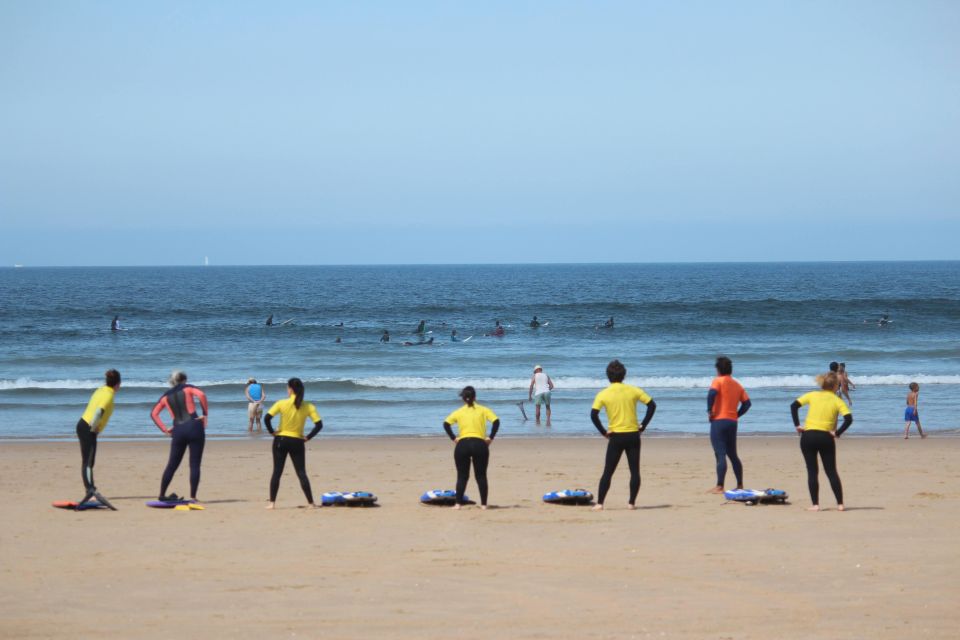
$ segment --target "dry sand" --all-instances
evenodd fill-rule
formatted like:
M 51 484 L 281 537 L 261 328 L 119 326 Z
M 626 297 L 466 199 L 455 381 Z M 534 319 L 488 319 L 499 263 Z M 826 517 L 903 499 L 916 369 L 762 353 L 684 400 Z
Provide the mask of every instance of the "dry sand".
M 703 493 L 713 484 L 712 455 L 707 438 L 645 438 L 639 510 L 625 510 L 628 470 L 619 468 L 604 512 L 542 504 L 539 497 L 547 490 L 583 486 L 595 492 L 605 445 L 603 439 L 498 439 L 493 446 L 490 473 L 492 510 L 466 509 L 460 512 L 417 504 L 424 489 L 453 487 L 452 446 L 444 439 L 319 439 L 309 444 L 307 462 L 316 495 L 329 490 L 371 490 L 379 496 L 381 507 L 307 509 L 289 463 L 275 513 L 263 509 L 271 463 L 268 441 L 208 441 L 201 492 L 206 511 L 178 512 L 145 508 L 144 501 L 155 496 L 166 455 L 166 442 L 100 442 L 96 482 L 121 510 L 72 512 L 51 508 L 50 501 L 82 496 L 77 443 L 4 443 L 0 449 L 5 505 L 0 533 L 0 636 L 7 638 L 222 638 L 928 638 L 957 638 L 960 624 L 960 477 L 960 439 L 844 438 L 838 452 L 849 512 L 837 512 L 825 477 L 821 481 L 823 513 L 810 513 L 802 460 L 795 437 L 740 438 L 748 487 L 788 489 L 791 505 L 746 507 Z M 183 464 L 171 489 L 183 494 L 188 470 Z

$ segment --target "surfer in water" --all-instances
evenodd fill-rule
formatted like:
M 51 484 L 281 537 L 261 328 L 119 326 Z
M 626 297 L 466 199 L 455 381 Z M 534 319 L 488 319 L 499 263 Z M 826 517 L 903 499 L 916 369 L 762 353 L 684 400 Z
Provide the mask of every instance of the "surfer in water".
M 428 346 L 433 344 L 434 338 L 432 337 L 427 340 L 423 340 L 421 336 L 421 340 L 417 342 L 407 341 L 403 342 L 403 346 Z
M 451 440 L 455 442 L 454 457 L 457 472 L 456 495 L 456 504 L 451 508 L 459 510 L 464 502 L 464 494 L 469 477 L 471 461 L 480 495 L 480 508 L 485 510 L 487 506 L 488 491 L 487 470 L 489 459 L 489 447 L 496 435 L 500 426 L 499 418 L 492 410 L 476 403 L 476 392 L 473 386 L 467 386 L 459 393 L 464 405 L 447 416 L 443 424 L 443 428 Z M 487 421 L 491 423 L 491 430 L 488 437 L 486 430 Z M 454 435 L 452 427 L 455 423 L 458 427 L 458 436 Z
M 460 342 L 460 339 L 457 334 L 457 330 L 453 329 L 451 333 L 451 334 L 450 338 L 452 342 Z
M 390 340 L 390 336 L 388 331 L 384 329 L 383 333 L 380 338 L 379 342 L 382 343 L 388 343 Z
M 189 459 L 190 469 L 190 499 L 196 500 L 200 480 L 202 459 L 205 442 L 205 432 L 208 416 L 208 407 L 206 395 L 201 389 L 187 383 L 187 374 L 182 371 L 173 371 L 169 379 L 170 389 L 160 398 L 151 411 L 151 418 L 159 429 L 171 438 L 171 443 L 168 463 L 162 475 L 159 500 L 167 501 L 180 499 L 176 494 L 166 495 L 167 490 L 188 448 L 190 453 Z M 165 409 L 172 415 L 172 426 L 167 429 L 161 418 L 161 412 Z M 202 416 L 198 415 L 197 408 L 198 403 L 202 411 Z
M 529 324 L 530 328 L 539 328 L 541 325 L 540 321 L 539 321 L 537 316 L 535 315 Z
M 614 326 L 614 318 L 611 316 L 603 325 L 604 328 L 613 328 Z
M 646 428 L 652 419 L 656 410 L 656 403 L 643 389 L 622 383 L 626 375 L 626 367 L 618 360 L 613 360 L 608 364 L 606 372 L 610 385 L 597 394 L 593 403 L 590 417 L 595 427 L 608 441 L 604 470 L 599 485 L 596 504 L 593 510 L 603 510 L 605 498 L 610 486 L 613 474 L 621 457 L 625 452 L 630 472 L 629 496 L 628 509 L 634 509 L 641 482 L 639 464 L 641 444 L 640 435 Z M 646 412 L 642 422 L 638 423 L 636 410 L 638 402 L 646 405 Z M 599 418 L 601 408 L 605 410 L 609 428 L 605 429 Z
M 414 332 L 416 334 L 423 334 L 425 331 L 425 320 L 420 320 L 419 324 Z
M 505 335 L 505 331 L 499 320 L 495 320 L 495 326 L 492 332 L 484 335 L 487 337 L 502 337 Z
M 821 389 L 802 395 L 793 402 L 790 407 L 793 422 L 800 437 L 800 448 L 805 461 L 808 478 L 808 488 L 812 503 L 808 511 L 819 511 L 819 470 L 817 457 L 819 456 L 836 499 L 839 511 L 844 511 L 842 484 L 837 470 L 836 455 L 836 440 L 849 428 L 853 421 L 852 412 L 837 394 L 839 386 L 839 375 L 832 371 L 816 377 Z M 809 404 L 809 409 L 803 427 L 799 417 L 799 408 Z M 839 416 L 843 416 L 843 424 L 837 429 L 837 421 Z
M 119 317 L 118 315 L 115 315 L 112 320 L 111 323 L 111 331 L 117 331 L 121 330 L 120 324 Z
M 266 320 L 266 326 L 273 326 L 274 322 L 273 321 L 274 315 L 270 314 Z

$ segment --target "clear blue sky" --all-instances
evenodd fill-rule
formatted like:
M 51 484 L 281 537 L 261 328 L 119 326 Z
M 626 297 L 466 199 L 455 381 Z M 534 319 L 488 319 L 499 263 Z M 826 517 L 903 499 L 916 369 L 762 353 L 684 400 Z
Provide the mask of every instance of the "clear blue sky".
M 0 4 L 0 265 L 175 264 L 234 264 L 891 259 L 960 259 L 960 3 L 954 2 L 395 2 L 43 2 L 7 0 Z

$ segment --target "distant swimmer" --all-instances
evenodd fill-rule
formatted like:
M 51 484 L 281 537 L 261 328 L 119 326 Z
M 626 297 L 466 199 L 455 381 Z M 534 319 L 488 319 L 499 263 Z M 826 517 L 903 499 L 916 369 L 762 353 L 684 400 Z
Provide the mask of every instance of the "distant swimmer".
M 119 317 L 118 315 L 115 315 L 112 320 L 111 323 L 111 331 L 117 331 L 121 330 L 120 324 Z
M 272 449 L 273 455 L 273 469 L 269 488 L 270 494 L 267 509 L 274 509 L 281 479 L 287 456 L 291 458 L 303 492 L 310 507 L 316 507 L 305 465 L 305 443 L 315 437 L 323 429 L 323 422 L 314 405 L 304 400 L 305 387 L 299 378 L 290 378 L 287 384 L 289 398 L 278 401 L 270 408 L 265 417 L 265 426 L 274 438 Z M 308 417 L 314 422 L 314 427 L 308 435 L 304 438 L 304 425 Z M 275 432 L 271 419 L 278 414 L 282 417 Z
M 427 340 L 421 340 L 417 342 L 407 341 L 403 342 L 403 346 L 421 346 L 432 345 L 434 341 L 433 336 Z
M 923 433 L 919 416 L 919 392 L 920 388 L 917 382 L 911 382 L 909 385 L 909 392 L 906 398 L 905 423 L 904 439 L 909 439 L 909 431 L 911 423 L 915 422 L 921 438 L 928 437 Z
M 162 395 L 151 411 L 151 418 L 159 429 L 172 438 L 168 462 L 162 476 L 159 496 L 159 500 L 175 500 L 179 498 L 174 494 L 168 496 L 166 492 L 188 448 L 190 453 L 190 499 L 196 500 L 200 479 L 202 457 L 205 443 L 205 432 L 208 416 L 207 398 L 204 392 L 196 387 L 187 383 L 187 374 L 182 371 L 173 371 L 169 379 L 170 389 Z M 161 418 L 161 412 L 165 409 L 171 414 L 172 424 L 170 428 L 166 427 Z M 202 412 L 202 417 L 197 410 L 198 404 Z
M 249 378 L 244 392 L 248 402 L 248 432 L 252 433 L 254 425 L 256 425 L 256 433 L 262 432 L 262 422 L 263 406 L 266 400 L 266 393 L 262 384 L 258 383 L 255 378 Z
M 121 374 L 115 369 L 110 369 L 105 374 L 105 384 L 92 394 L 85 410 L 75 427 L 81 450 L 82 462 L 81 473 L 86 494 L 79 504 L 95 498 L 112 509 L 114 508 L 100 495 L 94 482 L 93 469 L 95 463 L 97 448 L 97 438 L 107 425 L 112 415 L 114 408 L 114 398 L 121 385 Z
M 335 343 L 339 344 L 342 343 L 342 338 L 338 336 L 335 340 Z
M 460 338 L 458 337 L 456 329 L 452 330 L 450 338 L 452 342 L 460 342 Z
M 718 494 L 723 494 L 727 465 L 727 457 L 731 461 L 738 489 L 743 489 L 743 467 L 737 452 L 737 437 L 738 421 L 752 406 L 748 395 L 741 384 L 732 377 L 733 368 L 732 361 L 723 355 L 716 359 L 715 366 L 717 374 L 710 386 L 707 397 L 707 412 L 710 425 L 710 437 L 716 460 L 716 485 L 708 492 Z
M 379 342 L 382 343 L 388 343 L 390 340 L 390 336 L 388 331 L 384 330 L 382 335 L 380 338 Z
M 889 314 L 883 314 L 879 321 L 878 322 L 878 326 L 883 327 L 888 325 L 892 322 L 889 318 Z
M 645 430 L 652 419 L 656 410 L 656 403 L 643 389 L 622 383 L 626 375 L 626 367 L 618 360 L 613 360 L 607 365 L 606 374 L 611 384 L 597 394 L 593 403 L 591 413 L 591 420 L 596 428 L 608 441 L 604 469 L 599 485 L 595 510 L 603 510 L 606 496 L 609 490 L 613 474 L 623 454 L 626 453 L 630 474 L 628 509 L 636 509 L 635 504 L 641 481 L 639 468 L 640 450 L 640 434 Z M 636 408 L 638 403 L 646 404 L 646 412 L 642 421 L 638 424 Z M 608 422 L 608 429 L 604 428 L 599 417 L 601 408 L 605 410 Z
M 273 326 L 274 322 L 273 321 L 274 315 L 270 314 L 266 321 L 266 326 Z
M 795 400 L 790 407 L 792 418 L 796 430 L 800 435 L 800 446 L 807 470 L 809 491 L 812 503 L 808 511 L 819 511 L 819 475 L 818 455 L 828 478 L 840 511 L 844 511 L 842 484 L 837 470 L 836 451 L 836 441 L 852 425 L 853 419 L 851 411 L 837 394 L 839 386 L 839 377 L 835 371 L 816 377 L 821 389 L 804 394 Z M 802 427 L 799 415 L 800 407 L 810 405 L 804 425 Z M 843 424 L 837 429 L 837 422 L 839 416 L 843 416 Z
M 846 398 L 847 403 L 852 406 L 852 400 L 850 396 L 850 389 L 856 389 L 856 386 L 847 374 L 845 363 L 841 362 L 837 371 L 840 382 L 840 392 L 841 396 Z
M 419 324 L 414 332 L 416 334 L 423 334 L 425 331 L 425 320 L 420 320 Z
M 614 319 L 612 316 L 604 323 L 603 327 L 606 328 L 613 328 L 614 326 Z
M 535 315 L 529 324 L 530 328 L 539 328 L 541 325 L 540 321 L 539 321 L 537 316 Z
M 447 416 L 443 423 L 443 428 L 451 440 L 455 442 L 454 457 L 457 472 L 456 493 L 456 502 L 452 509 L 460 509 L 464 503 L 464 494 L 470 473 L 471 462 L 480 495 L 480 508 L 486 510 L 488 495 L 487 469 L 489 461 L 489 447 L 496 435 L 500 426 L 499 418 L 492 410 L 476 403 L 476 392 L 473 386 L 467 386 L 459 393 L 464 405 Z M 458 435 L 454 435 L 452 425 L 457 425 Z M 487 434 L 487 422 L 491 422 L 491 432 Z
M 495 326 L 491 333 L 485 334 L 485 336 L 490 337 L 502 337 L 505 335 L 505 331 L 499 320 L 495 320 Z
M 551 378 L 543 372 L 542 366 L 538 365 L 534 367 L 528 391 L 528 400 L 535 402 L 535 423 L 540 425 L 541 405 L 545 405 L 546 417 L 546 427 L 551 426 L 551 407 L 550 405 L 551 393 L 554 388 L 554 384 Z

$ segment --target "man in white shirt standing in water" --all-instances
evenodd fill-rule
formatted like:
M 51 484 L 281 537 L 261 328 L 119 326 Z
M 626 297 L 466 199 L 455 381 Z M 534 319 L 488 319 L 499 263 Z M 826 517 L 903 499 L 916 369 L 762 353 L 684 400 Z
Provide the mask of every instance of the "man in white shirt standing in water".
M 548 375 L 543 372 L 543 368 L 539 365 L 535 365 L 528 392 L 528 399 L 535 402 L 535 412 L 536 423 L 540 424 L 541 404 L 545 404 L 546 410 L 546 427 L 551 426 L 551 411 L 550 402 L 551 392 L 554 388 L 554 384 Z

